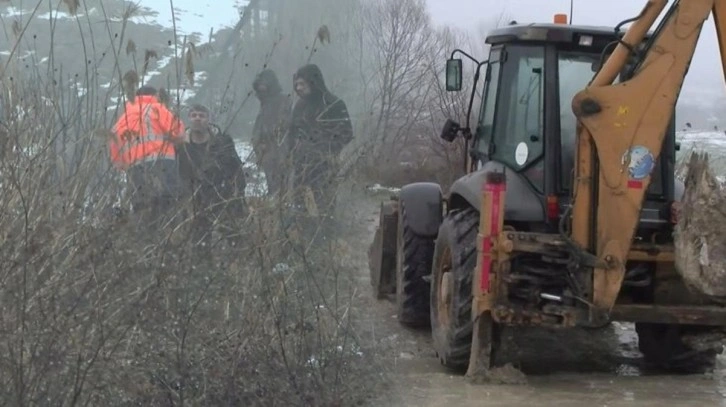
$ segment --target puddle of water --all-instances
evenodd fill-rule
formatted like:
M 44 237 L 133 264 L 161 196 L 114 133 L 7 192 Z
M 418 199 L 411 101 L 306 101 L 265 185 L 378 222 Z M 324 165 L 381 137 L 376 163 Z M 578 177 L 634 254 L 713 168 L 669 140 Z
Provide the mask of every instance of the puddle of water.
M 613 324 L 607 328 L 592 331 L 512 329 L 504 333 L 507 346 L 500 359 L 514 358 L 527 375 L 527 384 L 473 384 L 464 376 L 450 373 L 440 365 L 433 354 L 411 358 L 397 359 L 395 369 L 397 373 L 395 387 L 390 397 L 371 404 L 378 406 L 438 406 L 448 404 L 459 406 L 577 406 L 650 406 L 665 407 L 702 405 L 726 407 L 726 371 L 722 367 L 711 374 L 679 375 L 647 374 L 642 368 L 642 358 L 637 349 L 637 337 L 631 324 Z
M 561 374 L 542 376 L 528 376 L 528 385 L 470 385 L 465 377 L 441 374 L 421 373 L 406 376 L 407 385 L 398 389 L 397 396 L 387 404 L 375 404 L 379 405 L 414 406 L 420 407 L 450 404 L 458 406 L 527 406 L 531 405 L 544 406 L 632 406 L 691 406 L 695 405 L 726 406 L 726 398 L 721 394 L 725 389 L 722 384 L 698 377 L 679 377 L 661 376 L 621 377 L 604 374 L 585 374 L 581 375 Z

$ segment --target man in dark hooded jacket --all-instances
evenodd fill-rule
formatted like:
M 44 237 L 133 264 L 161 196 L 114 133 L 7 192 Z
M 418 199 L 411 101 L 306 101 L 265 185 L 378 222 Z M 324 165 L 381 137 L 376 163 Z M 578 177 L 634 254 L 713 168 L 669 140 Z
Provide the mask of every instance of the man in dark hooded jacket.
M 294 75 L 294 88 L 300 98 L 293 109 L 289 133 L 294 172 L 294 184 L 298 205 L 305 205 L 305 189 L 310 188 L 314 201 L 314 210 L 321 216 L 328 217 L 332 215 L 335 196 L 336 178 L 339 167 L 339 153 L 353 139 L 353 131 L 347 107 L 343 100 L 330 92 L 327 88 L 320 69 L 317 65 L 309 64 L 300 68 Z
M 255 121 L 253 129 L 253 149 L 258 167 L 264 170 L 268 192 L 272 195 L 282 191 L 286 176 L 289 171 L 289 165 L 287 165 L 287 153 L 284 141 L 291 111 L 291 103 L 288 96 L 284 95 L 276 74 L 271 69 L 265 69 L 257 76 L 253 84 L 256 95 L 260 102 L 260 110 Z
M 237 152 L 232 138 L 216 125 L 210 122 L 210 111 L 203 105 L 193 105 L 189 112 L 190 125 L 187 129 L 188 142 L 178 147 L 179 165 L 179 172 L 191 199 L 193 218 L 193 234 L 202 252 L 208 255 L 212 232 L 216 225 L 230 243 L 237 244 L 241 242 L 241 226 L 248 213 L 244 200 L 246 181 L 242 162 Z

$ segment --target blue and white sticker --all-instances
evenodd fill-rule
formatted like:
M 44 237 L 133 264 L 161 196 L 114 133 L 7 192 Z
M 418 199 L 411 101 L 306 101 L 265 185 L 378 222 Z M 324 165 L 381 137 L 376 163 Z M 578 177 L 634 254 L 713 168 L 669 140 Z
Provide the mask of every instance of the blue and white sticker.
M 637 180 L 642 180 L 650 175 L 655 166 L 655 159 L 652 153 L 645 146 L 635 146 L 623 155 L 623 164 L 626 164 L 629 156 L 628 170 L 630 178 Z

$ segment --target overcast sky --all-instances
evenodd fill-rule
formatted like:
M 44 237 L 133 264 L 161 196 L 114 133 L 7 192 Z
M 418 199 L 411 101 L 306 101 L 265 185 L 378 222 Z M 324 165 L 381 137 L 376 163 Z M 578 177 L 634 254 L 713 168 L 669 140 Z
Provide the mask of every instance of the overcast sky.
M 494 20 L 504 12 L 507 17 L 506 21 L 515 20 L 520 23 L 543 22 L 551 22 L 555 13 L 570 13 L 570 0 L 426 0 L 437 24 L 456 25 L 474 30 L 481 23 Z M 690 86 L 702 87 L 706 85 L 714 85 L 721 86 L 713 90 L 726 95 L 723 76 L 713 21 L 709 16 L 695 52 L 693 62 L 685 82 L 683 93 L 688 92 Z M 601 25 L 613 27 L 624 19 L 637 16 L 645 4 L 647 0 L 608 0 L 604 1 L 582 0 L 574 0 L 573 24 Z
M 454 25 L 477 32 L 478 26 L 497 19 L 504 13 L 507 21 L 514 19 L 521 23 L 540 22 L 551 22 L 554 14 L 559 12 L 570 13 L 570 0 L 427 0 L 434 20 L 438 24 Z M 246 0 L 174 0 L 175 7 L 180 10 L 177 14 L 177 25 L 180 30 L 187 33 L 196 31 L 206 35 L 210 29 L 233 25 L 238 17 L 235 5 Z M 714 91 L 722 92 L 725 88 L 713 23 L 709 17 L 696 51 L 691 69 L 685 83 L 684 93 L 691 87 L 702 88 L 706 85 L 712 86 Z M 604 1 L 582 0 L 574 0 L 573 23 L 609 26 L 613 27 L 622 20 L 635 16 L 639 13 L 646 1 L 642 0 L 610 0 Z M 159 12 L 158 20 L 160 24 L 171 25 L 170 0 L 141 0 L 140 3 Z

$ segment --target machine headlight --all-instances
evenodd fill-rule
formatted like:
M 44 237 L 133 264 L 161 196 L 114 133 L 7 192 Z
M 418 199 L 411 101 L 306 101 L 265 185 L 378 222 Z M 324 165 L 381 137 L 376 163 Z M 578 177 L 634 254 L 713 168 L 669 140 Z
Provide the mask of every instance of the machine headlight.
M 582 46 L 592 46 L 593 42 L 593 37 L 588 35 L 584 35 L 579 37 L 579 45 Z

